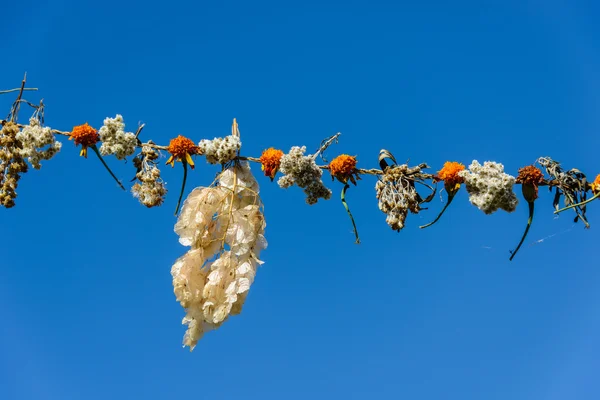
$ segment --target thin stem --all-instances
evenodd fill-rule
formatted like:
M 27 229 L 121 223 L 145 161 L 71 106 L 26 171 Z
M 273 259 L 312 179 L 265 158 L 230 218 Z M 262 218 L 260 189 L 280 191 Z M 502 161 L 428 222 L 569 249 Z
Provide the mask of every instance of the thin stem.
M 355 243 L 360 245 L 360 240 L 355 221 L 346 201 L 345 196 L 347 190 L 350 186 L 346 183 L 341 193 L 341 200 L 350 218 L 353 225 L 353 229 L 356 239 Z
M 333 142 L 338 140 L 338 138 L 341 134 L 341 132 L 339 132 L 334 135 L 328 138 L 323 141 L 320 147 L 315 154 L 312 155 L 313 160 L 317 160 L 315 159 L 330 146 Z
M 121 188 L 121 189 L 126 190 L 125 188 L 119 180 L 114 174 L 106 163 L 101 155 L 98 150 L 97 145 L 92 145 L 94 146 L 90 146 L 95 153 L 98 157 L 106 169 Z
M 423 229 L 430 226 L 434 224 L 439 220 L 446 210 L 447 208 L 451 203 L 456 193 L 455 191 L 453 194 L 450 194 L 449 192 L 448 199 L 448 200 L 446 204 L 442 210 L 436 218 L 431 222 L 425 225 L 419 226 L 421 227 L 418 228 Z
M 518 245 L 515 250 L 511 252 L 511 256 L 509 260 L 512 261 L 515 256 L 523 243 L 527 235 L 529 230 L 532 223 L 534 212 L 534 202 L 532 201 L 533 202 L 528 202 L 529 206 L 529 216 L 526 228 L 524 233 Z
M 12 122 L 16 122 L 18 113 L 20 107 L 20 103 L 24 89 L 25 89 L 26 79 L 27 74 L 25 73 L 24 77 L 22 81 L 21 86 L 18 90 L 19 92 L 18 96 L 15 102 L 14 102 L 9 115 L 10 115 L 10 121 Z
M 177 204 L 175 212 L 175 215 L 177 215 L 179 211 L 180 206 L 185 189 L 186 182 L 187 178 L 187 161 L 183 158 L 182 162 L 184 170 L 184 174 L 183 179 L 181 190 Z
M 18 91 L 22 90 L 19 88 L 13 88 L 15 89 L 2 90 L 0 91 L 0 95 Z M 36 91 L 39 89 L 37 88 L 23 88 L 23 91 Z
M 566 210 L 577 207 L 580 207 L 600 197 L 600 190 L 599 192 L 589 199 L 579 203 L 573 204 L 570 205 L 561 209 L 555 211 L 554 214 L 557 214 Z

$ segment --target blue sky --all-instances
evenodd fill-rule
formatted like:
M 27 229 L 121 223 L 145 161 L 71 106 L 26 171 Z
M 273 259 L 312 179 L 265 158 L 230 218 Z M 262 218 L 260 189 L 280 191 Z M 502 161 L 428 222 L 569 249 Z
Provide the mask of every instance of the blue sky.
M 4 233 L 0 265 L 0 399 L 207 398 L 289 399 L 378 398 L 441 399 L 597 399 L 600 395 L 597 372 L 600 367 L 600 275 L 597 251 L 600 206 L 589 205 L 590 231 L 572 222 L 572 215 L 552 216 L 551 196 L 543 189 L 530 235 L 513 263 L 507 257 L 520 239 L 528 214 L 523 200 L 515 213 L 487 215 L 470 205 L 463 189 L 438 225 L 422 231 L 417 227 L 433 219 L 443 204 L 437 196 L 429 211 L 408 217 L 406 230 L 391 232 L 375 201 L 374 178 L 366 177 L 347 193 L 363 242 L 354 246 L 350 223 L 338 199 L 341 184 L 331 182 L 333 200 L 308 207 L 297 187 L 285 191 L 260 177 L 270 244 L 241 316 L 231 318 L 220 330 L 207 334 L 192 354 L 181 347 L 183 313 L 172 292 L 170 267 L 185 251 L 173 231 L 173 216 L 182 170 L 162 167 L 171 194 L 163 208 L 147 209 L 117 187 L 95 158 L 81 159 L 71 141 L 65 143 L 59 156 L 21 179 L 16 208 L 0 211 Z M 61 0 L 6 3 L 2 25 L 3 49 L 0 83 L 2 89 L 17 87 L 24 72 L 39 93 L 27 93 L 27 99 L 46 101 L 46 124 L 63 131 L 86 121 L 98 127 L 105 117 L 121 113 L 132 130 L 140 120 L 146 124 L 142 138 L 165 144 L 179 133 L 198 140 L 228 134 L 233 116 L 240 122 L 244 154 L 258 156 L 263 148 L 303 145 L 314 151 L 323 138 L 342 131 L 341 142 L 326 153 L 330 158 L 340 153 L 358 154 L 359 167 L 376 167 L 379 149 L 387 148 L 401 161 L 427 162 L 436 172 L 446 160 L 503 162 L 509 174 L 546 154 L 593 177 L 599 172 L 600 34 L 596 22 L 600 7 L 593 1 L 514 1 L 406 2 L 354 1 L 86 2 Z M 199 158 L 198 168 L 189 175 L 188 189 L 210 183 L 216 171 Z M 114 170 L 124 181 L 133 176 L 132 165 L 109 159 Z M 0 105 L 7 112 L 13 96 L 2 95 Z

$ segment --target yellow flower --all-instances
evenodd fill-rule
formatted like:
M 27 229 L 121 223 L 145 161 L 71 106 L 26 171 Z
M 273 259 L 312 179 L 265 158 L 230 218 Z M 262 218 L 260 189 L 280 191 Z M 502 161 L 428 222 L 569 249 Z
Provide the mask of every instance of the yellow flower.
M 284 155 L 283 151 L 273 148 L 268 149 L 264 150 L 259 160 L 261 163 L 261 168 L 264 172 L 265 176 L 269 176 L 272 182 L 280 166 L 282 156 Z
M 516 183 L 519 183 L 523 185 L 523 193 L 527 201 L 531 202 L 538 198 L 538 185 L 543 182 L 544 178 L 542 171 L 538 168 L 533 165 L 531 165 L 519 169 L 517 178 L 516 179 Z
M 592 188 L 592 192 L 595 194 L 600 193 L 600 173 L 595 179 L 591 186 Z
M 460 186 L 465 180 L 460 176 L 459 177 L 459 172 L 465 170 L 465 166 L 463 164 L 456 162 L 445 162 L 443 168 L 438 172 L 437 179 L 444 181 L 446 190 L 450 191 L 454 191 L 458 190 Z
M 342 154 L 331 161 L 329 165 L 329 170 L 332 176 L 332 179 L 337 178 L 341 183 L 347 183 L 349 179 L 356 186 L 356 179 L 360 179 L 360 178 L 356 169 L 357 161 L 355 157 L 350 155 Z
M 195 166 L 191 156 L 192 155 L 198 154 L 198 148 L 193 141 L 183 136 L 179 135 L 179 136 L 171 140 L 169 145 L 167 149 L 171 155 L 166 164 L 173 166 L 175 161 L 187 162 L 193 170 Z
M 95 145 L 99 140 L 99 136 L 96 130 L 87 123 L 83 124 L 84 125 L 75 126 L 70 134 L 69 140 L 74 140 L 76 146 L 82 144 L 82 149 L 79 155 L 87 158 L 87 148 Z

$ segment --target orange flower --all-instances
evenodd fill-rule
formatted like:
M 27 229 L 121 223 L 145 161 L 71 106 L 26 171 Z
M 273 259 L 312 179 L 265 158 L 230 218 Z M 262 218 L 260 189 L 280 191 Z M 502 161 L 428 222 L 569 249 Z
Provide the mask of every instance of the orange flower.
M 175 161 L 187 162 L 193 170 L 195 166 L 191 156 L 192 155 L 198 154 L 198 148 L 193 141 L 183 136 L 179 135 L 179 136 L 171 140 L 169 145 L 167 149 L 171 155 L 166 164 L 173 166 Z
M 516 183 L 519 183 L 523 185 L 523 193 L 527 201 L 531 202 L 538 198 L 538 185 L 543 182 L 544 178 L 542 171 L 538 168 L 533 165 L 531 165 L 519 169 L 517 178 L 516 179 Z
M 445 162 L 443 168 L 438 172 L 437 179 L 439 180 L 443 180 L 445 184 L 446 190 L 451 191 L 456 191 L 465 180 L 459 176 L 459 172 L 465 170 L 465 166 L 463 164 L 456 162 Z
M 332 179 L 337 178 L 341 182 L 346 184 L 349 180 L 356 185 L 356 179 L 360 179 L 356 169 L 357 161 L 355 157 L 350 155 L 342 154 L 331 161 L 329 165 L 329 170 L 332 176 Z
M 600 193 L 600 173 L 595 179 L 591 186 L 592 187 L 592 191 L 594 194 L 599 193 Z
M 87 148 L 95 145 L 99 140 L 99 136 L 97 133 L 97 131 L 86 122 L 84 125 L 75 126 L 70 134 L 69 140 L 75 140 L 75 146 L 82 144 L 82 149 L 79 155 L 87 158 Z
M 265 176 L 269 176 L 272 182 L 280 166 L 281 159 L 284 154 L 282 151 L 271 147 L 271 148 L 264 150 L 259 160 L 261 163 L 261 168 L 264 172 Z

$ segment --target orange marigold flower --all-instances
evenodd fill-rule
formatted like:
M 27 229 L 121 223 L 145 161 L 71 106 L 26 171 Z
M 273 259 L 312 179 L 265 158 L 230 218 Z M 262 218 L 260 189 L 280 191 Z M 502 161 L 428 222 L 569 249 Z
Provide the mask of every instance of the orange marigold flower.
M 600 173 L 595 179 L 591 186 L 592 188 L 592 192 L 595 194 L 600 192 Z
M 264 172 L 265 176 L 269 176 L 272 182 L 280 166 L 282 156 L 284 155 L 283 151 L 271 147 L 271 148 L 264 150 L 259 160 L 261 164 L 261 168 Z
M 174 166 L 175 161 L 185 162 L 190 165 L 193 170 L 195 165 L 190 155 L 198 154 L 198 148 L 192 140 L 180 135 L 179 136 L 171 140 L 167 150 L 171 155 L 166 164 Z
M 464 183 L 464 178 L 460 177 L 458 173 L 466 169 L 463 164 L 456 162 L 445 162 L 443 167 L 439 172 L 438 170 L 437 179 L 444 181 L 447 190 L 456 190 L 459 188 L 460 184 Z
M 529 165 L 531 166 L 526 166 L 518 170 L 518 175 L 516 179 L 516 183 L 522 184 L 523 193 L 527 201 L 531 202 L 538 198 L 538 185 L 543 182 L 544 178 L 542 171 L 538 168 L 533 165 Z M 530 189 L 533 188 L 533 191 Z
M 360 179 L 356 170 L 357 161 L 355 157 L 350 155 L 342 154 L 331 161 L 329 165 L 329 170 L 332 176 L 332 180 L 336 177 L 341 183 L 347 183 L 349 179 L 353 184 L 357 185 L 355 179 Z
M 84 125 L 75 126 L 70 134 L 69 140 L 74 140 L 76 146 L 82 144 L 82 149 L 79 155 L 87 158 L 87 148 L 95 145 L 99 140 L 99 136 L 96 130 L 92 127 L 86 122 Z

